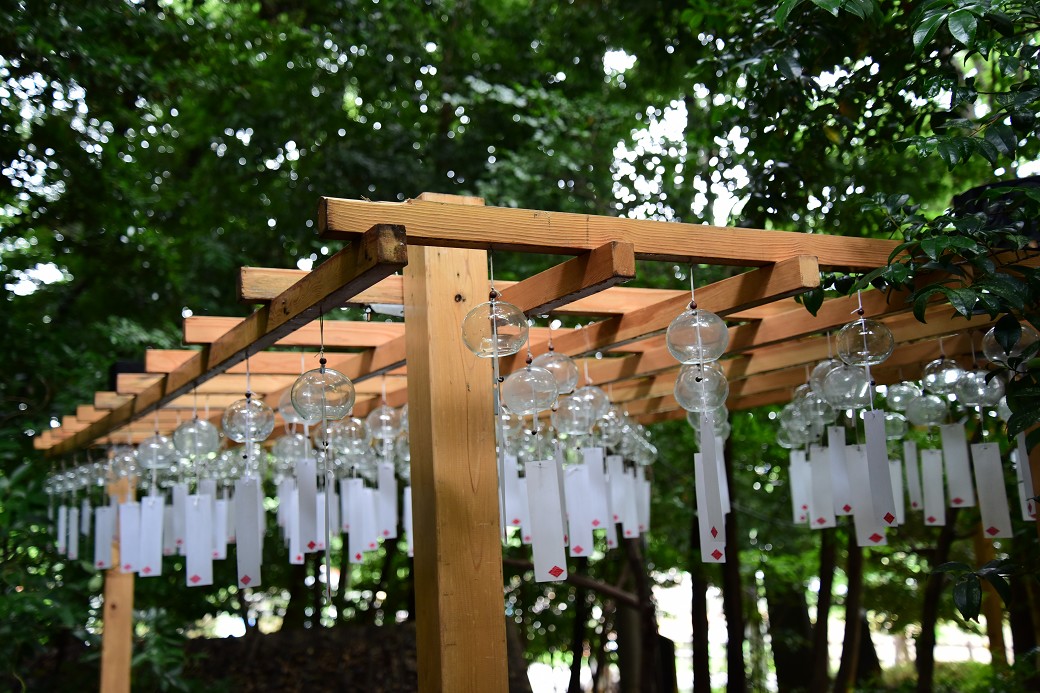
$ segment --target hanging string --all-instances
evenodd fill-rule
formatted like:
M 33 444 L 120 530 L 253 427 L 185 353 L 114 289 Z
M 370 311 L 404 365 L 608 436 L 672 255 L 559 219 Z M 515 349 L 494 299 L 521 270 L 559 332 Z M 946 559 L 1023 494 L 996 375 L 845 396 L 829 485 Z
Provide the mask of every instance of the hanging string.
M 946 359 L 946 353 L 944 347 L 944 338 L 939 336 L 938 342 L 941 358 Z
M 553 328 L 554 320 L 550 320 L 548 324 L 548 350 L 550 353 L 554 351 L 553 336 Z
M 826 336 L 828 351 L 828 359 L 833 361 L 833 351 L 832 338 L 831 340 L 832 335 L 831 331 L 827 331 Z
M 874 412 L 875 386 L 875 382 L 872 375 L 869 362 L 867 362 L 863 365 L 868 387 L 868 393 L 870 410 Z M 862 302 L 862 294 L 861 290 L 857 290 L 858 307 L 854 312 L 858 317 L 857 321 L 865 326 L 864 310 Z M 865 356 L 869 350 L 867 333 L 866 329 L 861 329 L 863 345 L 863 352 Z
M 698 358 L 702 358 L 704 353 L 703 346 L 701 328 L 701 322 L 699 318 L 695 320 L 695 328 L 697 351 Z M 695 299 L 695 289 L 694 266 L 691 262 L 690 267 L 690 286 L 691 300 L 689 306 L 690 310 L 697 311 L 697 305 Z M 703 372 L 703 361 L 700 367 Z M 700 382 L 700 376 L 696 379 Z
M 499 295 L 494 285 L 493 251 L 489 250 L 488 257 L 489 295 L 493 349 L 491 358 L 493 383 L 492 391 L 493 397 L 493 414 L 495 418 L 496 450 L 496 459 L 498 467 L 499 498 L 500 508 L 505 508 L 505 491 L 504 487 L 505 471 L 505 451 L 506 445 L 504 427 L 502 419 L 501 396 L 501 385 L 503 379 L 500 372 L 500 361 L 498 351 L 499 340 L 496 313 L 496 303 Z M 500 522 L 503 542 L 508 538 L 506 523 Z M 527 365 L 531 364 L 530 340 L 528 340 Z
M 331 530 L 330 526 L 331 512 L 331 497 L 330 490 L 335 487 L 332 479 L 333 473 L 328 462 L 329 450 L 326 389 L 323 383 L 321 390 L 321 411 L 320 432 L 322 444 L 321 457 L 321 464 L 324 493 L 324 541 L 325 545 L 324 558 L 325 580 L 325 607 L 329 609 L 332 605 L 331 580 Z M 319 303 L 319 372 L 325 374 L 327 361 L 324 350 L 324 323 L 322 307 Z M 384 377 L 384 404 L 385 402 L 385 375 Z

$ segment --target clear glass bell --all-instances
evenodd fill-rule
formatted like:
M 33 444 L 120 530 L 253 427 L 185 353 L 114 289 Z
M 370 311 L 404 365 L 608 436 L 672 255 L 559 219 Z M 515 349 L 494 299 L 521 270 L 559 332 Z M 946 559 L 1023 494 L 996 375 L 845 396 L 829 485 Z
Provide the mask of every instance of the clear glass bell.
M 908 430 L 907 419 L 903 414 L 896 412 L 887 412 L 885 415 L 885 431 L 886 439 L 891 440 L 900 440 L 904 438 Z
M 985 356 L 990 362 L 1000 365 L 1006 365 L 1007 358 L 1020 357 L 1025 349 L 1040 340 L 1040 336 L 1034 328 L 1027 324 L 1021 323 L 1021 330 L 1019 338 L 1012 348 L 1010 353 L 1006 352 L 996 337 L 996 328 L 992 327 L 986 332 L 982 340 L 982 349 Z
M 925 365 L 923 372 L 922 379 L 925 391 L 933 394 L 944 395 L 952 393 L 958 381 L 965 372 L 955 361 L 945 358 L 938 358 Z
M 553 374 L 557 382 L 558 395 L 562 395 L 572 393 L 578 382 L 579 374 L 577 366 L 571 357 L 554 351 L 550 351 L 533 359 L 532 366 L 543 368 Z
M 909 422 L 917 426 L 931 426 L 940 424 L 945 420 L 948 410 L 946 400 L 934 394 L 925 394 L 910 401 L 907 406 L 905 414 Z
M 995 375 L 987 381 L 988 371 L 974 370 L 965 372 L 954 386 L 954 393 L 958 401 L 965 405 L 972 406 L 996 406 L 997 402 L 1003 397 L 1005 388 L 1003 380 Z
M 845 325 L 837 334 L 836 341 L 838 354 L 842 361 L 851 366 L 877 365 L 886 360 L 893 352 L 895 345 L 894 336 L 887 326 L 875 320 L 861 319 Z
M 829 358 L 816 364 L 810 375 L 810 386 L 813 391 L 822 396 L 824 380 L 829 373 L 833 370 L 844 365 L 843 362 L 837 359 Z
M 169 467 L 176 461 L 177 451 L 171 439 L 164 435 L 156 434 L 141 441 L 137 449 L 137 459 L 141 467 L 148 469 L 161 469 Z
M 594 420 L 598 419 L 606 415 L 610 411 L 611 403 L 607 394 L 599 387 L 592 385 L 587 385 L 576 390 L 572 396 L 578 401 L 583 403 L 590 410 Z
M 348 416 L 355 402 L 356 392 L 353 383 L 344 375 L 338 371 L 328 368 L 307 371 L 299 377 L 291 388 L 291 402 L 303 423 L 316 424 L 323 420 L 334 421 Z
M 528 338 L 528 324 L 526 316 L 519 308 L 511 304 L 496 300 L 479 304 L 466 315 L 462 324 L 462 335 L 464 343 L 477 357 L 490 358 L 496 354 L 500 357 L 516 354 L 526 343 Z
M 583 435 L 591 433 L 593 425 L 596 419 L 592 410 L 585 402 L 572 396 L 560 398 L 555 409 L 551 412 L 551 420 L 558 433 L 570 435 Z
M 220 433 L 216 426 L 203 419 L 194 419 L 180 424 L 173 433 L 173 443 L 175 447 L 181 454 L 191 457 L 205 457 L 217 451 L 220 445 Z
M 666 344 L 669 352 L 683 364 L 715 361 L 724 354 L 729 342 L 728 328 L 723 320 L 717 315 L 709 311 L 700 309 L 688 309 L 673 319 L 666 332 Z
M 914 383 L 906 381 L 887 386 L 886 396 L 886 400 L 888 407 L 895 411 L 904 412 L 910 400 L 923 395 L 922 389 Z
M 829 373 L 825 379 L 822 395 L 831 406 L 837 409 L 861 409 L 870 406 L 870 387 L 864 368 L 842 365 Z
M 274 412 L 269 405 L 255 398 L 245 398 L 235 402 L 225 409 L 222 419 L 224 434 L 231 440 L 238 443 L 249 441 L 257 442 L 265 440 L 273 431 L 275 420 Z
M 397 436 L 402 431 L 400 414 L 398 410 L 387 405 L 381 405 L 369 413 L 365 421 L 370 437 L 381 441 L 391 439 Z
M 715 409 L 724 405 L 729 393 L 729 385 L 724 373 L 719 365 L 713 362 L 686 364 L 682 366 L 675 384 L 674 395 L 679 405 L 688 411 L 702 412 Z
M 557 397 L 557 385 L 556 380 L 550 372 L 542 368 L 528 366 L 507 376 L 501 387 L 502 401 L 510 411 L 523 415 L 533 414 L 549 409 L 555 404 Z

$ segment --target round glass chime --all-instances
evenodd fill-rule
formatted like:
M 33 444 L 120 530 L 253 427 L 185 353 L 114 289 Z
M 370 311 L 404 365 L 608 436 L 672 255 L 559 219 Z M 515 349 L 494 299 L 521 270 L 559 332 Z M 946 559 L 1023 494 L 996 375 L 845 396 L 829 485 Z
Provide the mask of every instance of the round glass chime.
M 666 331 L 666 344 L 670 353 L 683 364 L 675 382 L 674 395 L 678 404 L 689 412 L 697 414 L 697 422 L 706 413 L 711 412 L 715 415 L 722 411 L 729 393 L 729 386 L 724 371 L 717 361 L 725 352 L 729 339 L 728 330 L 725 323 L 717 314 L 697 307 L 694 291 L 691 286 L 691 300 L 688 308 L 672 321 Z

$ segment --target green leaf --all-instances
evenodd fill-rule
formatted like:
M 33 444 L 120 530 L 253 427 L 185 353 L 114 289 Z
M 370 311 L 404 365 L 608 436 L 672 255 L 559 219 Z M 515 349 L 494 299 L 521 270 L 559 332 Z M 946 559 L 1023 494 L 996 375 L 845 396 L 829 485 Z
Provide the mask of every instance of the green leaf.
M 947 562 L 933 569 L 932 573 L 970 572 L 972 569 L 968 564 L 961 562 Z
M 954 309 L 960 314 L 967 318 L 972 317 L 977 298 L 977 293 L 975 289 L 969 288 L 955 288 L 943 287 L 941 290 L 947 298 Z
M 1009 606 L 1011 599 L 1011 593 L 1009 585 L 1005 578 L 995 573 L 988 573 L 983 576 L 994 588 L 1001 598 L 1005 606 Z
M 817 287 L 802 294 L 803 304 L 811 315 L 816 316 L 824 300 L 824 291 L 822 287 Z
M 966 620 L 977 620 L 981 607 L 982 590 L 979 577 L 970 573 L 954 585 L 953 595 L 955 606 Z
M 782 74 L 789 79 L 793 80 L 797 80 L 801 77 L 803 70 L 796 57 L 793 53 L 785 53 L 777 58 L 776 65 Z
M 801 4 L 804 0 L 783 0 L 779 5 L 775 16 L 775 20 L 778 26 L 784 27 L 791 12 Z
M 994 335 L 997 341 L 1001 346 L 1006 354 L 1010 354 L 1021 337 L 1022 329 L 1019 320 L 1014 316 L 1010 314 L 1006 314 L 998 320 L 994 326 Z
M 932 260 L 937 260 L 940 253 L 944 251 L 948 245 L 948 238 L 944 236 L 937 236 L 923 239 L 920 243 L 920 247 L 922 251 L 928 257 Z
M 1012 129 L 1009 125 L 1002 123 L 994 123 L 987 128 L 985 135 L 985 140 L 995 147 L 1000 153 L 1009 156 L 1013 156 L 1017 148 L 1017 138 Z
M 838 16 L 840 8 L 842 4 L 842 0 L 812 0 L 815 5 L 836 17 Z
M 913 37 L 913 43 L 916 50 L 920 50 L 932 40 L 939 27 L 947 17 L 946 13 L 938 11 L 929 14 L 924 17 L 914 30 Z
M 954 38 L 966 47 L 973 48 L 977 29 L 977 18 L 969 11 L 965 9 L 961 9 L 956 11 L 949 15 L 948 20 L 949 29 Z

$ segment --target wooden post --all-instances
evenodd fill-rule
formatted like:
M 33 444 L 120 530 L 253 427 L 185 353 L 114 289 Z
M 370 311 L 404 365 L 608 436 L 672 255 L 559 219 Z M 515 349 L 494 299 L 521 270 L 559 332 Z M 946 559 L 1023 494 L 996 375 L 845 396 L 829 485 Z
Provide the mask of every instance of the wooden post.
M 113 542 L 113 568 L 105 571 L 104 586 L 102 645 L 100 672 L 100 690 L 106 693 L 129 693 L 131 689 L 131 668 L 133 624 L 134 573 L 125 573 L 121 570 L 118 543 Z M 134 497 L 136 483 L 132 479 L 122 478 L 108 484 L 108 493 L 116 504 L 129 501 Z
M 461 341 L 461 323 L 468 311 L 488 298 L 486 253 L 482 251 L 410 246 L 409 263 L 405 270 L 408 382 L 415 545 L 415 579 L 419 690 L 433 692 L 504 691 L 508 689 L 501 554 L 490 361 L 475 357 Z

